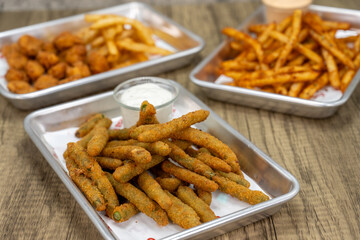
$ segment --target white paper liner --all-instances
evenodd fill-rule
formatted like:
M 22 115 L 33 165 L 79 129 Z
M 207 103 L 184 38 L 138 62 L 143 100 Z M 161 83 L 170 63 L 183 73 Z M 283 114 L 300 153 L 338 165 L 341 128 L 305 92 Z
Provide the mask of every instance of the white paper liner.
M 177 225 L 170 223 L 164 227 L 160 227 L 154 220 L 142 213 L 139 213 L 126 222 L 121 223 L 117 223 L 106 216 L 104 211 L 98 213 L 106 224 L 116 236 L 118 238 L 122 240 L 144 239 L 145 240 L 156 240 L 185 230 Z M 78 128 L 68 128 L 62 130 L 51 132 L 47 132 L 42 136 L 42 140 L 46 145 L 49 150 L 65 171 L 68 173 L 63 155 L 63 154 L 66 149 L 68 142 L 77 142 L 79 139 L 75 137 L 75 132 Z M 249 207 L 250 205 L 226 194 L 218 191 L 212 193 L 212 202 L 210 207 L 214 212 L 216 216 L 221 217 Z M 246 180 L 248 180 L 250 184 L 250 189 L 262 191 L 266 194 L 254 181 L 245 174 L 244 175 Z M 122 117 L 112 118 L 113 123 L 111 127 L 119 129 L 122 128 Z M 175 119 L 181 115 L 175 108 L 173 111 Z

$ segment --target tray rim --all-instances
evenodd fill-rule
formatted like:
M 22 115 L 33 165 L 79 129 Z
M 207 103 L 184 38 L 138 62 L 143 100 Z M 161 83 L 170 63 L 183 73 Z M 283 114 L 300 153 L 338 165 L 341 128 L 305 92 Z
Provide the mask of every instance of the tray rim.
M 340 99 L 334 101 L 324 102 L 316 101 L 309 99 L 303 99 L 294 97 L 286 96 L 280 94 L 264 92 L 239 87 L 235 87 L 217 84 L 198 79 L 194 76 L 201 71 L 227 43 L 227 40 L 224 40 L 205 58 L 191 71 L 190 76 L 191 81 L 196 85 L 203 88 L 207 88 L 215 90 L 220 90 L 228 92 L 245 96 L 252 96 L 259 97 L 264 99 L 275 100 L 281 103 L 285 102 L 309 107 L 322 108 L 329 108 L 338 107 L 346 103 L 357 86 L 360 80 L 360 69 L 357 71 L 347 89 L 343 95 Z M 337 13 L 337 12 L 341 11 L 347 14 L 356 14 L 360 15 L 360 10 L 357 10 L 331 7 L 319 5 L 310 5 L 309 9 L 317 11 L 324 11 Z M 262 12 L 266 10 L 264 6 L 260 6 L 237 27 L 237 29 L 242 29 L 247 25 L 249 21 Z
M 295 177 L 273 160 L 237 131 L 199 99 L 178 83 L 174 81 L 170 80 L 174 84 L 178 86 L 181 92 L 188 96 L 203 109 L 209 110 L 215 121 L 222 125 L 237 138 L 242 141 L 257 154 L 261 157 L 278 172 L 285 176 L 292 183 L 292 187 L 289 192 L 280 196 L 259 204 L 251 206 L 236 212 L 234 212 L 213 221 L 199 225 L 199 226 L 167 236 L 161 239 L 177 239 L 192 236 L 207 231 L 215 226 L 222 225 L 256 214 L 270 208 L 282 205 L 296 196 L 300 189 L 300 185 Z M 35 118 L 39 116 L 66 109 L 70 107 L 80 106 L 84 104 L 109 97 L 112 97 L 112 91 L 107 92 L 52 106 L 37 110 L 27 115 L 24 121 L 24 126 L 25 130 L 33 142 L 56 173 L 65 186 L 70 192 L 77 202 L 88 216 L 103 237 L 107 239 L 117 239 L 111 232 L 111 229 L 106 225 L 78 188 L 72 181 L 48 149 L 44 143 L 31 127 L 31 121 Z
M 57 24 L 77 19 L 84 16 L 85 14 L 102 13 L 119 8 L 131 7 L 132 6 L 149 10 L 159 16 L 167 22 L 175 26 L 185 33 L 198 44 L 197 46 L 165 56 L 149 60 L 118 69 L 111 70 L 102 73 L 96 74 L 62 85 L 55 86 L 53 87 L 24 94 L 15 94 L 0 85 L 0 94 L 10 100 L 29 100 L 65 91 L 71 88 L 77 87 L 99 81 L 103 81 L 103 78 L 108 78 L 118 76 L 130 72 L 134 72 L 141 69 L 166 62 L 169 62 L 180 58 L 198 53 L 205 47 L 205 41 L 199 36 L 176 22 L 153 8 L 149 4 L 141 2 L 129 2 L 106 8 L 77 14 L 70 16 L 49 21 L 39 23 L 23 27 L 7 30 L 0 33 L 0 39 L 4 37 L 13 35 L 20 31 L 30 30 L 34 28 L 50 27 Z

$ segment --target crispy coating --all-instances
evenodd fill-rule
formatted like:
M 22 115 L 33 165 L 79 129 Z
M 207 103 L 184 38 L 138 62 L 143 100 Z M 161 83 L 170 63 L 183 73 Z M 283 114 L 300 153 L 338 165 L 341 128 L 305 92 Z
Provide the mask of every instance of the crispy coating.
M 173 143 L 179 147 L 183 150 L 185 151 L 187 149 L 192 146 L 192 143 L 188 141 L 175 139 L 172 139 L 172 143 Z
M 123 222 L 129 220 L 132 216 L 136 215 L 139 211 L 134 204 L 130 203 L 125 203 L 118 206 L 117 205 L 114 209 L 113 214 L 113 219 L 117 222 Z
M 197 129 L 192 128 L 188 128 L 181 131 L 172 134 L 172 137 L 176 139 L 186 140 L 191 142 L 195 144 L 206 148 L 212 153 L 218 156 L 231 166 L 232 170 L 237 173 L 241 171 L 237 158 L 234 152 L 225 144 L 215 137 L 209 134 L 210 133 L 203 132 Z
M 35 57 L 42 48 L 43 42 L 40 40 L 32 36 L 28 35 L 24 35 L 19 38 L 18 42 L 20 49 L 21 52 L 26 55 L 31 57 Z
M 83 125 L 77 130 L 83 133 L 81 133 L 82 134 L 86 134 L 82 131 L 86 131 L 87 134 L 80 140 L 76 143 L 78 144 L 82 147 L 86 149 L 89 141 L 90 141 L 94 134 L 94 133 L 92 130 L 97 127 L 103 127 L 108 128 L 111 126 L 112 122 L 112 121 L 104 116 L 102 116 L 102 118 L 95 123 L 95 126 L 91 126 L 93 124 L 91 123 L 90 122 L 90 126 L 85 124 L 83 127 Z M 80 136 L 79 134 L 81 134 L 79 133 L 78 136 Z M 87 120 L 90 121 L 90 120 L 91 119 Z M 76 132 L 75 135 L 77 134 Z M 95 115 L 94 116 L 95 118 Z
M 243 186 L 225 178 L 220 176 L 214 176 L 213 179 L 215 181 L 219 184 L 219 187 L 220 191 L 224 192 L 232 196 L 237 198 L 242 201 L 246 202 L 252 205 L 253 205 L 269 200 L 269 197 L 260 191 L 255 190 L 251 190 Z
M 12 81 L 8 83 L 7 86 L 9 90 L 10 91 L 14 93 L 20 94 L 31 93 L 29 92 L 34 92 L 36 89 L 31 86 L 28 82 L 22 81 Z
M 61 84 L 63 84 L 67 83 L 72 82 L 81 78 L 81 76 L 79 75 L 73 75 L 75 76 L 71 76 L 63 79 L 59 81 L 58 82 L 59 86 Z
M 10 52 L 6 57 L 7 62 L 10 67 L 12 68 L 19 69 L 23 69 L 25 68 L 28 61 L 28 59 L 26 56 L 19 52 L 13 51 L 15 52 Z
M 135 146 L 117 146 L 115 147 L 108 147 L 104 148 L 101 154 L 107 157 L 111 157 L 121 159 L 129 159 L 135 161 L 136 163 L 143 164 L 147 163 L 151 161 L 151 154 L 145 149 L 141 147 Z
M 123 165 L 123 162 L 121 160 L 113 158 L 103 157 L 96 157 L 96 160 L 102 168 L 108 169 L 110 170 L 114 170 L 119 167 Z
M 152 199 L 159 204 L 161 208 L 166 210 L 170 208 L 172 204 L 172 200 L 169 197 L 164 191 L 157 181 L 155 180 L 154 180 L 146 171 L 139 175 L 138 179 L 138 183 L 141 189 Z
M 151 124 L 147 125 L 143 125 L 136 127 L 132 127 L 130 130 L 130 137 L 133 139 L 137 140 L 139 135 L 144 132 L 149 130 L 155 127 L 157 125 L 155 124 Z
M 138 136 L 138 140 L 144 142 L 152 142 L 160 140 L 168 137 L 172 134 L 176 132 L 191 126 L 192 125 L 198 122 L 204 121 L 208 116 L 209 115 L 209 111 L 205 110 L 196 110 L 198 111 L 191 112 L 184 115 L 178 118 L 172 120 L 166 123 L 161 124 L 157 124 L 155 127 L 150 130 L 146 131 L 142 133 Z
M 191 148 L 189 149 L 187 149 L 191 152 L 186 152 L 193 157 L 197 158 L 198 159 L 215 170 L 219 170 L 225 172 L 231 172 L 231 166 L 229 165 L 224 161 L 223 160 L 213 156 L 204 148 L 199 149 L 199 151 L 197 152 L 192 151 L 195 149 Z
M 166 178 L 157 177 L 155 180 L 157 181 L 164 190 L 168 190 L 170 192 L 175 192 L 177 189 L 182 183 L 182 181 L 177 178 L 168 177 Z
M 83 40 L 77 36 L 72 34 L 68 32 L 63 32 L 54 39 L 54 44 L 57 49 L 61 51 L 69 48 L 75 45 L 76 44 L 84 44 Z
M 109 129 L 108 131 L 110 141 L 111 140 L 115 140 L 113 139 L 120 140 L 126 140 L 130 138 L 130 128 L 125 128 L 123 129 Z
M 104 174 L 100 166 L 93 157 L 89 156 L 85 150 L 79 145 L 75 143 L 68 143 L 68 156 L 73 159 L 84 172 L 91 178 L 94 183 L 98 188 L 104 197 L 107 203 L 106 212 L 109 217 L 113 218 L 113 211 L 115 207 L 119 205 L 118 199 L 114 189 L 108 179 Z
M 85 62 L 87 53 L 86 46 L 84 45 L 79 45 L 79 44 L 73 46 L 67 50 L 66 49 L 65 56 L 65 61 L 71 65 L 75 64 L 77 62 Z
M 95 207 L 97 211 L 102 211 L 106 209 L 105 199 L 97 187 L 93 185 L 92 181 L 84 175 L 77 165 L 74 160 L 67 156 L 63 156 L 66 162 L 66 166 L 69 172 L 70 177 L 81 190 L 84 194 L 90 203 Z
M 236 183 L 244 186 L 248 188 L 250 185 L 250 184 L 244 177 L 242 173 L 240 174 L 238 174 L 231 172 L 228 173 L 220 171 L 215 171 L 216 173 L 217 174 L 230 180 L 236 182 Z
M 152 143 L 148 143 L 140 142 L 136 140 L 132 139 L 124 141 L 112 141 L 107 144 L 107 147 L 122 146 L 127 146 L 129 145 L 142 147 L 144 148 L 152 154 L 157 155 L 163 156 L 167 156 L 170 152 L 171 150 L 169 146 L 165 143 L 161 141 L 157 141 Z
M 170 197 L 173 202 L 173 204 L 170 209 L 166 210 L 167 213 L 170 219 L 176 224 L 185 229 L 188 229 L 197 226 L 201 224 L 199 216 L 196 213 L 192 208 L 170 193 L 170 192 L 166 191 L 167 195 Z
M 204 202 L 203 200 L 198 197 L 192 189 L 186 186 L 179 186 L 176 193 L 177 197 L 186 204 L 193 208 L 200 218 L 201 222 L 208 222 L 213 220 L 217 218 L 213 211 L 210 209 L 209 205 Z
M 47 69 L 48 69 L 53 66 L 59 62 L 59 58 L 56 54 L 51 52 L 39 51 L 39 52 L 36 57 L 37 61 Z
M 35 88 L 39 90 L 44 89 L 55 86 L 58 84 L 58 80 L 52 76 L 46 74 L 41 76 L 35 81 L 34 86 Z
M 42 48 L 42 50 L 46 52 L 51 53 L 57 54 L 57 50 L 52 42 L 44 42 Z
M 123 183 L 117 182 L 113 176 L 109 173 L 106 173 L 106 176 L 114 187 L 117 193 L 127 199 L 136 206 L 139 210 L 155 220 L 160 226 L 166 226 L 168 223 L 168 219 L 164 210 L 163 210 L 152 200 L 144 193 L 131 184 L 129 183 Z
M 87 145 L 87 151 L 90 156 L 98 156 L 104 148 L 108 140 L 108 133 L 107 128 L 103 127 L 97 127 L 93 129 L 93 136 L 90 140 Z
M 156 165 L 158 166 L 155 166 L 150 169 L 149 169 L 151 173 L 158 177 L 163 178 L 170 178 L 172 177 L 171 174 L 167 173 L 162 170 L 160 165 Z
M 95 74 L 104 72 L 110 70 L 110 68 L 109 64 L 104 56 L 97 51 L 92 51 L 88 56 L 88 62 L 92 73 Z
M 153 154 L 152 159 L 149 163 L 143 164 L 136 164 L 132 161 L 124 161 L 124 165 L 119 167 L 114 171 L 113 175 L 116 180 L 123 183 L 130 181 L 132 178 L 138 175 L 152 167 L 160 163 L 164 160 L 164 157 L 158 155 L 154 155 Z
M 10 55 L 15 52 L 16 53 L 20 53 L 20 48 L 18 44 L 19 43 L 12 43 L 10 44 L 6 44 L 2 46 L 1 51 L 2 55 L 6 58 Z
M 164 141 L 170 146 L 171 150 L 170 154 L 168 155 L 172 158 L 171 159 L 175 161 L 184 167 L 190 170 L 207 177 L 211 179 L 211 177 L 215 175 L 215 172 L 207 165 L 199 160 L 195 158 L 193 158 L 188 155 L 180 148 L 178 146 L 167 140 Z
M 59 79 L 63 79 L 66 75 L 66 67 L 67 67 L 66 63 L 62 62 L 60 62 L 50 68 L 47 73 L 55 78 Z
M 33 60 L 28 60 L 25 66 L 25 70 L 27 74 L 34 83 L 40 76 L 44 74 L 45 70 L 43 66 L 37 61 Z
M 189 183 L 194 185 L 197 188 L 207 191 L 212 192 L 217 190 L 218 186 L 214 181 L 210 180 L 203 176 L 199 175 L 198 174 L 183 168 L 179 167 L 175 165 L 169 161 L 164 161 L 161 166 L 163 171 L 164 171 L 173 175 L 181 180 Z
M 212 193 L 210 192 L 199 189 L 196 189 L 197 196 L 205 202 L 206 204 L 210 206 L 211 205 L 212 197 Z
M 75 133 L 75 136 L 79 138 L 84 136 L 90 132 L 95 126 L 98 121 L 105 118 L 104 114 L 98 113 L 92 116 L 77 129 Z
M 66 69 L 66 76 L 69 77 L 74 76 L 87 77 L 91 75 L 90 69 L 89 69 L 88 65 L 80 61 L 79 61 L 75 63 L 74 62 L 73 67 L 68 66 Z
M 29 82 L 29 79 L 26 74 L 23 70 L 19 70 L 14 68 L 10 68 L 7 72 L 5 76 L 5 77 L 8 82 L 13 81 L 22 81 Z
M 154 106 L 147 101 L 144 101 L 141 105 L 139 115 L 139 119 L 137 123 L 136 122 L 136 126 L 151 124 L 157 124 L 159 123 L 155 115 L 156 115 L 156 110 Z

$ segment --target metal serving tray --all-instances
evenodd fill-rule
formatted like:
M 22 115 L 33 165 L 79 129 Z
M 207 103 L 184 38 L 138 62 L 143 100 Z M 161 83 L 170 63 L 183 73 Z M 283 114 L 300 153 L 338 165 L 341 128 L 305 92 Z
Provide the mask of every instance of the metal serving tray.
M 336 100 L 318 101 L 320 100 L 308 100 L 248 89 L 223 85 L 215 83 L 218 77 L 215 71 L 222 60 L 226 58 L 230 50 L 229 41 L 226 40 L 222 43 L 191 72 L 190 77 L 195 84 L 201 87 L 208 97 L 218 100 L 232 103 L 290 114 L 314 118 L 323 118 L 328 117 L 334 114 L 338 108 L 346 102 L 358 84 L 360 79 L 360 71 L 358 71 L 351 83 L 348 87 L 344 94 L 339 96 Z M 345 21 L 350 23 L 353 31 L 360 32 L 360 11 L 322 6 L 310 5 L 310 11 L 317 13 L 325 20 L 340 21 Z M 256 24 L 265 23 L 265 9 L 262 5 L 248 18 L 244 22 L 239 28 L 246 32 L 249 25 Z
M 98 112 L 102 112 L 113 120 L 113 125 L 117 127 L 121 113 L 118 103 L 113 99 L 112 91 L 78 100 L 35 111 L 27 116 L 24 121 L 25 130 L 45 158 L 86 213 L 105 239 L 146 239 L 150 237 L 156 239 L 207 239 L 236 229 L 271 215 L 278 211 L 284 203 L 295 197 L 299 190 L 299 184 L 294 177 L 256 147 L 248 140 L 229 125 L 201 101 L 176 82 L 169 80 L 179 88 L 179 96 L 173 106 L 179 116 L 198 109 L 205 109 L 211 111 L 207 121 L 197 125 L 197 127 L 214 135 L 230 146 L 237 155 L 246 177 L 251 183 L 251 188 L 260 190 L 270 196 L 271 200 L 252 206 L 247 204 L 218 191 L 213 193 L 213 199 L 211 207 L 220 218 L 187 230 L 181 228 L 173 224 L 163 227 L 159 227 L 150 219 L 143 214 L 138 214 L 128 221 L 123 223 L 115 223 L 101 212 L 97 212 L 88 202 L 81 192 L 68 176 L 65 164 L 62 155 L 66 147 L 67 142 L 75 141 L 74 134 L 76 129 L 86 116 Z
M 201 51 L 204 45 L 204 41 L 196 35 L 163 15 L 157 12 L 146 4 L 134 2 L 92 12 L 90 13 L 107 14 L 115 14 L 137 19 L 152 29 L 155 36 L 155 43 L 176 53 L 118 69 L 90 76 L 76 81 L 27 94 L 15 94 L 9 91 L 6 86 L 6 80 L 4 79 L 5 71 L 0 78 L 0 94 L 10 101 L 16 107 L 22 109 L 35 109 L 76 98 L 113 87 L 125 80 L 133 77 L 145 75 L 152 75 L 178 68 L 188 63 L 197 53 Z M 74 31 L 88 25 L 84 20 L 84 13 L 74 16 L 7 31 L 0 33 L 0 46 L 16 41 L 22 34 L 30 34 L 37 37 L 47 39 L 51 38 L 63 31 Z

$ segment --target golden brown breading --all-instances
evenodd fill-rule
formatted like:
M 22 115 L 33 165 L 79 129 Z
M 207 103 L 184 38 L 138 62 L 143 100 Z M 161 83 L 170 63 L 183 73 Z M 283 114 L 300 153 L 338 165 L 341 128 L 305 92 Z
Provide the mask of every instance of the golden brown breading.
M 59 63 L 53 66 L 48 70 L 48 74 L 58 79 L 63 79 L 66 75 L 66 70 L 67 66 L 66 63 L 62 62 L 59 62 Z
M 24 54 L 28 56 L 32 57 L 36 56 L 41 49 L 43 44 L 44 43 L 40 40 L 32 36 L 28 35 L 22 35 L 18 41 L 20 47 L 20 51 Z
M 89 69 L 88 65 L 80 61 L 74 64 L 74 67 L 69 67 L 69 65 L 66 69 L 66 75 L 67 77 L 76 76 L 86 77 L 91 75 L 90 69 Z
M 59 57 L 54 53 L 42 51 L 41 51 L 37 54 L 37 58 L 36 58 L 40 64 L 41 64 L 47 69 L 48 69 L 53 66 L 59 62 Z
M 45 42 L 42 47 L 42 50 L 50 53 L 54 53 L 57 54 L 57 50 L 52 42 Z
M 111 68 L 110 67 L 106 59 L 103 55 L 96 51 L 92 51 L 89 55 L 88 58 L 88 62 L 92 73 L 95 74 L 107 71 Z
M 26 65 L 25 67 L 25 71 L 32 81 L 33 82 L 35 82 L 37 78 L 44 74 L 45 70 L 43 66 L 37 61 L 33 60 L 29 60 Z
M 68 32 L 63 32 L 54 39 L 54 44 L 58 50 L 64 50 L 69 48 L 75 45 L 76 44 L 84 44 L 83 40 L 75 35 L 72 34 Z
M 7 86 L 9 90 L 10 91 L 14 93 L 23 94 L 33 92 L 37 90 L 31 86 L 28 82 L 22 81 L 10 81 Z
M 24 69 L 28 61 L 28 58 L 24 55 L 22 53 L 15 51 L 10 52 L 6 53 L 6 58 L 8 65 L 12 68 L 20 69 Z
M 26 74 L 23 70 L 19 70 L 14 68 L 10 68 L 7 72 L 5 76 L 5 77 L 8 82 L 13 81 L 22 81 L 29 82 L 29 79 Z
M 56 86 L 58 84 L 58 80 L 52 76 L 46 74 L 39 77 L 34 84 L 34 87 L 39 90 L 47 88 L 54 86 Z
M 81 45 L 79 44 L 73 46 L 67 50 L 66 49 L 65 56 L 65 61 L 70 64 L 72 65 L 77 62 L 81 61 L 84 62 L 86 61 L 86 57 L 87 51 L 85 45 Z

